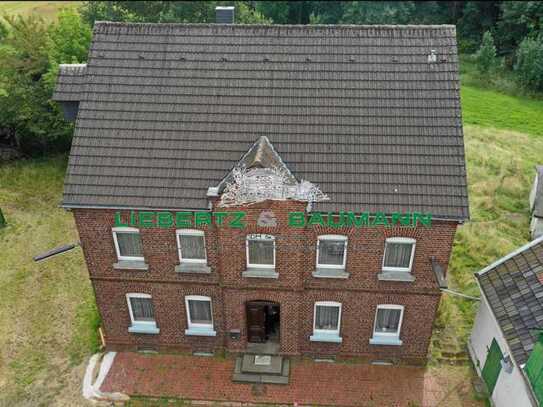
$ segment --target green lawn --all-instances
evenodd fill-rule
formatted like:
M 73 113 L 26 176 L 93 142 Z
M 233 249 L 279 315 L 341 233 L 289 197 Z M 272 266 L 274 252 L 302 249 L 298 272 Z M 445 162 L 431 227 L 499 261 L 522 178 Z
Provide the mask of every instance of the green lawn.
M 0 335 L 0 406 L 31 405 L 51 405 L 53 401 L 64 400 L 64 405 L 80 405 L 78 397 L 82 374 L 83 359 L 99 347 L 96 332 L 98 321 L 93 294 L 80 248 L 42 263 L 33 263 L 32 256 L 62 244 L 77 241 L 78 237 L 71 214 L 58 207 L 60 200 L 66 162 L 65 156 L 41 161 L 23 161 L 13 164 L 0 166 L 0 204 L 9 226 L 0 229 Z
M 506 95 L 493 90 L 485 90 L 470 86 L 464 85 L 461 90 L 463 114 L 463 119 L 465 124 L 473 124 L 485 127 L 491 127 L 505 129 L 512 129 L 521 132 L 534 135 L 543 135 L 543 100 L 536 100 L 524 97 L 515 97 Z
M 74 7 L 79 5 L 82 1 L 0 1 L 0 16 L 5 14 L 12 15 L 21 15 L 38 14 L 46 20 L 50 21 L 55 19 L 60 9 L 67 7 Z

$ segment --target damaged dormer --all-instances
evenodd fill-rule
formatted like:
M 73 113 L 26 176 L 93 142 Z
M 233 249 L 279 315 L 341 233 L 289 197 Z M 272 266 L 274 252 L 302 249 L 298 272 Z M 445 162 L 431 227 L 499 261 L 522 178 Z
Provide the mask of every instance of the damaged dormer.
M 58 102 L 63 111 L 65 119 L 71 121 L 75 121 L 79 108 L 79 104 L 85 91 L 87 64 L 61 64 L 59 67 L 59 72 L 52 99 Z

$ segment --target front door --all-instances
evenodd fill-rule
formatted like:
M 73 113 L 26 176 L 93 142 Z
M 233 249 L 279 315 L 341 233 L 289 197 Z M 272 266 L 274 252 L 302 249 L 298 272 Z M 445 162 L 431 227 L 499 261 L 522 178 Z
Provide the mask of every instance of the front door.
M 257 303 L 253 303 L 249 302 L 247 305 L 247 318 L 248 340 L 250 342 L 254 342 L 261 343 L 266 341 L 266 320 L 265 305 Z

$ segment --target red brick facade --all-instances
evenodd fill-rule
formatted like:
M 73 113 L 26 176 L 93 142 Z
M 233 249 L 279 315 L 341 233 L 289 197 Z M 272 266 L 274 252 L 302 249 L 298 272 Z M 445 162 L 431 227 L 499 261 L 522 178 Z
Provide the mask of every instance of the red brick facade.
M 198 228 L 205 232 L 208 263 L 212 273 L 203 275 L 175 272 L 175 266 L 179 264 L 175 228 L 140 228 L 145 261 L 149 266 L 148 271 L 120 270 L 112 268 L 117 259 L 111 230 L 116 210 L 74 209 L 75 218 L 102 320 L 108 349 L 132 349 L 149 347 L 162 350 L 189 351 L 209 351 L 216 350 L 243 351 L 247 345 L 245 302 L 253 300 L 266 300 L 280 303 L 280 351 L 284 354 L 359 356 L 375 359 L 398 359 L 421 362 L 426 358 L 432 327 L 440 296 L 429 258 L 434 255 L 441 265 L 447 266 L 457 223 L 434 220 L 431 227 L 343 227 L 337 228 L 314 226 L 295 228 L 287 225 L 288 212 L 305 211 L 306 203 L 291 201 L 269 201 L 261 204 L 229 210 L 245 210 L 247 227 L 240 229 L 214 225 Z M 386 237 L 411 237 L 417 239 L 412 272 L 415 278 L 413 282 L 379 281 L 377 276 L 381 269 Z M 315 269 L 317 235 L 338 234 L 348 236 L 346 271 L 350 274 L 348 279 L 315 278 L 312 274 Z M 248 278 L 241 275 L 246 268 L 245 237 L 251 233 L 264 233 L 276 236 L 276 271 L 280 276 L 276 279 Z M 341 329 L 342 344 L 311 342 L 314 301 L 336 301 L 342 304 Z M 369 340 L 372 336 L 377 304 L 396 304 L 405 306 L 400 338 L 404 341 L 401 346 L 370 345 Z M 214 328 L 217 333 L 215 337 L 186 336 L 187 320 L 184 299 L 185 295 L 204 295 L 212 298 Z M 133 292 L 151 294 L 159 334 L 136 334 L 127 332 L 131 322 L 125 295 Z M 277 227 L 258 227 L 255 221 L 263 209 L 271 209 L 277 217 Z M 240 330 L 241 338 L 233 340 L 228 333 L 232 330 Z

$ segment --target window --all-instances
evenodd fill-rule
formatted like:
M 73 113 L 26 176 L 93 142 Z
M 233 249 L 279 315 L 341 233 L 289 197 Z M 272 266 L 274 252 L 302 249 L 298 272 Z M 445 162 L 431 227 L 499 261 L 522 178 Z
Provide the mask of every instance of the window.
M 187 296 L 185 299 L 186 310 L 187 314 L 188 328 L 185 332 L 186 335 L 215 336 L 216 334 L 213 328 L 213 322 L 211 301 L 211 297 L 201 296 Z
M 328 342 L 341 342 L 341 337 L 339 336 L 341 319 L 341 304 L 337 302 L 315 302 L 314 315 L 313 334 L 310 338 L 311 341 Z
M 113 234 L 115 247 L 118 259 L 121 260 L 127 260 L 142 261 L 144 260 L 140 235 L 139 230 L 135 228 L 123 227 L 119 228 L 113 228 Z
M 395 238 L 387 238 L 385 245 L 385 250 L 383 260 L 383 271 L 392 271 L 411 272 L 415 248 L 415 239 L 407 238 L 393 237 Z
M 159 329 L 157 328 L 154 316 L 154 310 L 151 295 L 138 293 L 126 294 L 128 304 L 128 308 L 131 321 L 131 327 L 129 327 L 129 332 L 138 333 L 158 333 Z
M 179 259 L 181 263 L 201 263 L 205 264 L 207 262 L 204 232 L 199 230 L 179 230 L 176 232 L 179 255 Z
M 403 316 L 404 307 L 400 305 L 378 305 L 375 318 L 373 337 L 370 341 L 371 344 L 401 345 L 400 334 L 401 327 Z
M 246 241 L 246 245 L 247 267 L 268 268 L 275 268 L 275 237 L 270 235 L 254 234 L 256 235 L 248 235 Z
M 346 261 L 347 237 L 339 235 L 324 235 L 318 237 L 317 248 L 317 268 L 345 268 Z

